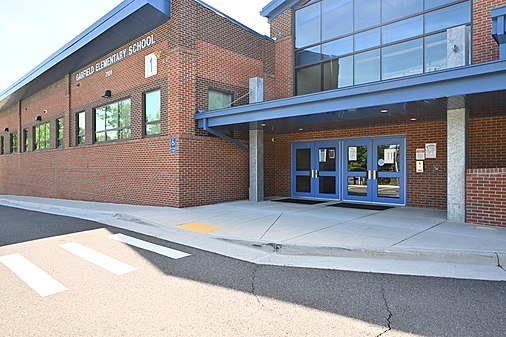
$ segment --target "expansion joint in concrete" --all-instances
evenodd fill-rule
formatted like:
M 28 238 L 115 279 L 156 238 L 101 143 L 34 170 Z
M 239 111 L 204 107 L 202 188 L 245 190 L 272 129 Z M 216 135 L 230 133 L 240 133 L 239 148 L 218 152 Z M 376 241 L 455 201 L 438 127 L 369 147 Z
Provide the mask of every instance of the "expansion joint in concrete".
M 376 336 L 379 337 L 384 335 L 388 332 L 392 330 L 391 324 L 391 320 L 393 315 L 390 308 L 389 307 L 384 287 L 383 288 L 383 284 L 381 287 L 382 292 L 382 296 L 385 306 L 385 308 L 388 314 L 388 316 L 386 320 L 387 322 L 387 329 L 378 335 Z

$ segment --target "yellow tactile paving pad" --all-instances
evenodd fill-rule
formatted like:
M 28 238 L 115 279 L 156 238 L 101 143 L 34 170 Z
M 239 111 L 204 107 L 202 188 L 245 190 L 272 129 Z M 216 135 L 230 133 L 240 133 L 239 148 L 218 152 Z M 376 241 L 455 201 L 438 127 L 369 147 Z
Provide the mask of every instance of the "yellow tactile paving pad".
M 188 223 L 176 226 L 174 227 L 190 231 L 202 233 L 208 233 L 222 229 L 224 227 L 218 226 L 214 226 L 197 222 L 190 222 Z

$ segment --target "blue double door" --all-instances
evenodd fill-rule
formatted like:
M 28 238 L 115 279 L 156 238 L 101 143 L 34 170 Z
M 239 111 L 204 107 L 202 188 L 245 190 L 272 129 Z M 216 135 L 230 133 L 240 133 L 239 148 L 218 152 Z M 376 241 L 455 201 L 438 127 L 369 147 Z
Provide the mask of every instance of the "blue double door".
M 299 142 L 292 144 L 292 162 L 291 187 L 293 196 L 331 199 L 372 203 L 405 204 L 405 137 L 378 137 L 376 138 L 369 138 Z

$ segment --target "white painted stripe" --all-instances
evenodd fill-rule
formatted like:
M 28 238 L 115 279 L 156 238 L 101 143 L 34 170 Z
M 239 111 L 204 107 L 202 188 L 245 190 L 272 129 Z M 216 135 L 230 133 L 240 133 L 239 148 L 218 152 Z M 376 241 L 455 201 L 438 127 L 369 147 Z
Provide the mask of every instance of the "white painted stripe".
M 136 270 L 137 269 L 127 264 L 101 253 L 87 247 L 78 243 L 72 242 L 66 244 L 60 245 L 60 247 L 75 255 L 84 259 L 117 275 L 122 275 Z
M 0 262 L 2 263 L 19 277 L 23 281 L 42 297 L 48 296 L 68 290 L 68 289 L 55 279 L 18 253 L 1 257 L 0 258 Z
M 170 258 L 174 259 L 178 259 L 192 255 L 187 253 L 186 253 L 173 249 L 158 245 L 138 239 L 126 235 L 120 234 L 108 236 L 113 239 L 127 244 L 133 246 L 146 250 L 151 251 Z

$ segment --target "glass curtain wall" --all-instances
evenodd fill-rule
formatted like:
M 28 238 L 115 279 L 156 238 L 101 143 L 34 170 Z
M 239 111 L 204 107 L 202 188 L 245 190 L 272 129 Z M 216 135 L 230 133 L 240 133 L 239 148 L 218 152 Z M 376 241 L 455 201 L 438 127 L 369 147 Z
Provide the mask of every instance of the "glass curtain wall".
M 295 11 L 295 65 L 296 91 L 298 95 L 384 80 L 439 70 L 446 68 L 447 50 L 447 29 L 465 24 L 470 40 L 471 10 L 471 1 L 426 0 L 313 0 L 307 2 Z

